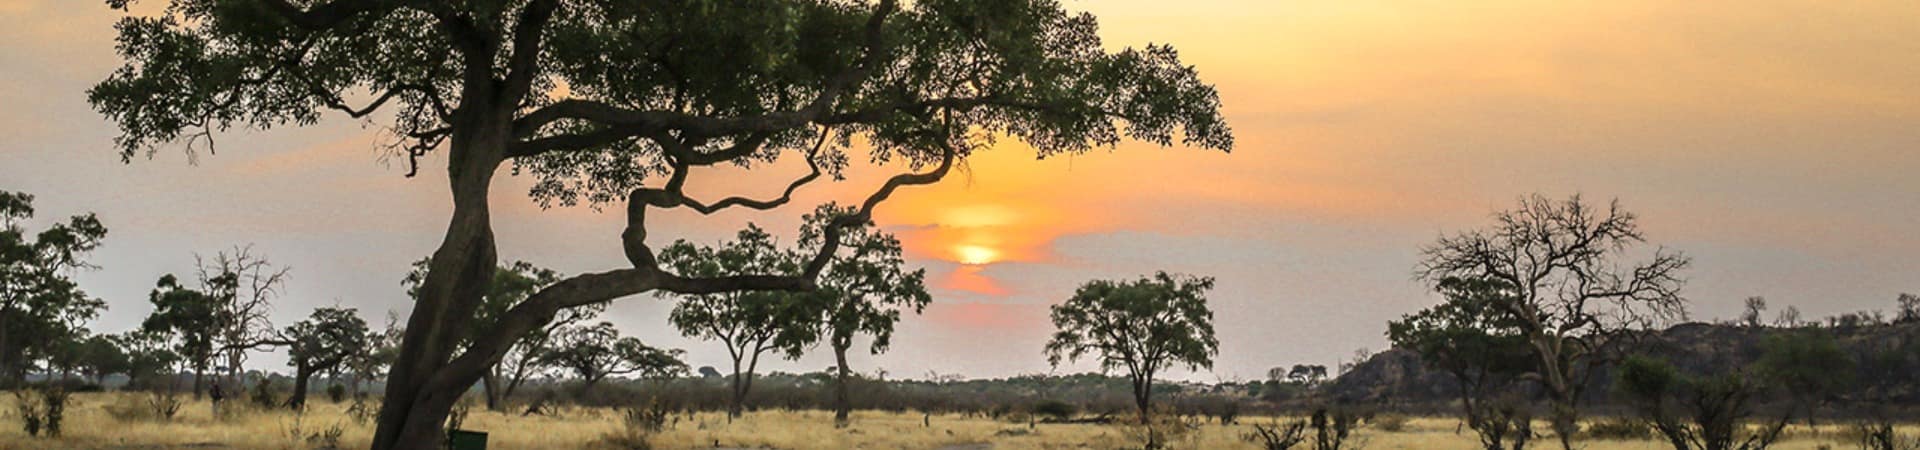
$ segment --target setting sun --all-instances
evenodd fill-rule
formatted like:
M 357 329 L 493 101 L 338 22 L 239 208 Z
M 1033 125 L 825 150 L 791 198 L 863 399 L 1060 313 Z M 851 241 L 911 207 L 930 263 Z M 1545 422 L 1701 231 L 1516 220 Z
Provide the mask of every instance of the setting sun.
M 957 261 L 963 264 L 974 265 L 981 265 L 991 263 L 998 259 L 1000 252 L 994 249 L 978 245 L 961 245 L 954 248 L 957 257 Z

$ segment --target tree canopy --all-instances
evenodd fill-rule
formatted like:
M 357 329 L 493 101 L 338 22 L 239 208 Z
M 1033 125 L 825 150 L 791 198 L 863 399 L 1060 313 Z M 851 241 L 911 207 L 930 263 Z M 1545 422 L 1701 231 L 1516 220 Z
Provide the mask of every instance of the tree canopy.
M 1205 292 L 1213 287 L 1214 279 L 1156 272 L 1153 276 L 1124 281 L 1096 280 L 1082 285 L 1069 300 L 1052 307 L 1050 316 L 1057 329 L 1045 348 L 1050 363 L 1057 366 L 1064 360 L 1075 360 L 1088 355 L 1098 358 L 1104 370 L 1124 369 L 1133 383 L 1133 393 L 1143 424 L 1148 418 L 1153 377 L 1165 369 L 1181 365 L 1194 369 L 1211 367 L 1218 345 L 1212 323 L 1213 315 L 1206 303 Z
M 289 365 L 296 368 L 294 392 L 287 402 L 290 408 L 299 409 L 304 405 L 308 381 L 314 373 L 332 371 L 349 359 L 366 352 L 369 345 L 369 327 L 353 308 L 324 307 L 315 309 L 309 318 L 289 326 L 281 333 L 288 347 Z
M 129 15 L 116 25 L 123 65 L 89 91 L 88 102 L 120 127 L 119 150 L 124 160 L 183 140 L 190 155 L 212 148 L 217 133 L 228 129 L 310 125 L 332 110 L 385 125 L 392 154 L 417 171 L 420 156 L 445 150 L 454 212 L 425 280 L 387 389 L 375 449 L 430 446 L 457 392 L 475 382 L 520 336 L 547 323 L 557 310 L 658 290 L 684 294 L 763 289 L 808 290 L 838 244 L 838 228 L 867 220 L 873 208 L 900 187 L 938 182 L 955 163 L 1003 136 L 1023 140 L 1043 156 L 1114 146 L 1123 138 L 1224 150 L 1234 143 L 1215 91 L 1167 45 L 1106 51 L 1092 15 L 1067 13 L 1055 0 L 856 1 L 852 0 L 494 0 L 457 3 L 401 0 L 171 0 L 159 16 Z M 894 175 L 871 192 L 855 213 L 828 229 L 821 249 L 794 274 L 691 278 L 661 270 L 647 241 L 647 209 L 688 209 L 705 214 L 731 208 L 771 209 L 788 202 L 792 189 L 843 171 L 857 142 L 874 164 L 904 160 L 913 172 Z M 625 203 L 628 219 L 620 247 L 633 267 L 580 275 L 556 283 L 513 309 L 482 340 L 462 345 L 459 331 L 469 327 L 497 257 L 489 214 L 491 177 L 508 165 L 536 179 L 530 195 L 546 205 Z M 693 168 L 725 164 L 754 167 L 785 155 L 801 156 L 812 169 L 778 198 L 697 200 L 683 191 Z M 123 10 L 131 0 L 106 0 Z
M 104 301 L 90 296 L 69 278 L 73 270 L 94 267 L 85 260 L 87 254 L 100 246 L 108 230 L 94 214 L 76 215 L 61 223 L 54 223 L 38 233 L 29 233 L 23 223 L 35 215 L 32 194 L 0 191 L 0 382 L 20 381 L 36 361 L 52 357 L 63 340 L 78 341 L 84 334 L 81 324 L 93 318 L 106 307 Z
M 632 374 L 645 378 L 659 378 L 676 376 L 688 372 L 688 367 L 681 359 L 684 351 L 676 349 L 662 349 L 649 346 L 634 337 L 623 337 L 610 322 L 601 322 L 591 326 L 574 326 L 562 329 L 556 334 L 553 345 L 542 354 L 542 359 L 551 366 L 569 371 L 581 379 L 580 393 L 587 393 L 596 384 L 607 377 Z

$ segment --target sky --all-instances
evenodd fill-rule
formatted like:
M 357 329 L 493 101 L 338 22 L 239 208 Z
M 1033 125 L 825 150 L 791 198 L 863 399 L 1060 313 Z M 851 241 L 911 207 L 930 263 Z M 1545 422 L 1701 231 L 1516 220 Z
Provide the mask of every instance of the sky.
M 1684 291 L 1695 319 L 1731 318 L 1750 295 L 1813 317 L 1865 309 L 1890 309 L 1900 293 L 1920 290 L 1920 38 L 1920 2 L 1757 0 L 1745 2 L 1593 1 L 1228 1 L 1068 0 L 1067 8 L 1097 14 L 1108 47 L 1170 43 L 1218 89 L 1238 143 L 1231 153 L 1134 143 L 1041 161 L 1012 140 L 976 155 L 939 186 L 904 189 L 876 211 L 877 223 L 903 237 L 912 266 L 926 268 L 936 302 L 922 314 L 903 320 L 888 354 L 852 358 L 856 369 L 904 377 L 950 374 L 985 377 L 1097 370 L 1089 361 L 1050 368 L 1041 350 L 1052 327 L 1046 312 L 1086 280 L 1131 278 L 1161 270 L 1216 277 L 1210 299 L 1221 345 L 1213 368 L 1169 376 L 1193 381 L 1258 380 L 1270 366 L 1306 363 L 1334 366 L 1359 349 L 1384 349 L 1385 322 L 1437 302 L 1412 276 L 1420 247 L 1447 233 L 1486 225 L 1490 214 L 1531 193 L 1619 200 L 1638 216 L 1650 243 L 1693 256 Z M 132 328 L 151 310 L 145 297 L 160 274 L 191 272 L 194 258 L 245 244 L 292 272 L 272 319 L 285 326 L 320 306 L 353 306 L 375 323 L 410 306 L 400 282 L 410 262 L 433 251 L 451 210 L 440 156 L 428 157 L 416 179 L 380 155 L 381 127 L 335 114 L 318 125 L 220 134 L 216 153 L 190 161 L 178 148 L 122 165 L 111 141 L 118 131 L 85 103 L 84 91 L 118 66 L 111 37 L 115 14 L 98 1 L 0 0 L 0 190 L 35 193 L 41 225 L 66 215 L 97 212 L 112 232 L 91 260 L 102 267 L 75 276 L 110 307 L 92 328 L 110 332 Z M 526 197 L 528 178 L 501 177 L 492 198 L 500 255 L 571 273 L 619 268 L 622 214 L 583 207 L 542 209 Z M 673 214 L 655 222 L 651 234 L 714 243 L 750 221 L 791 236 L 808 204 L 857 199 L 898 166 L 854 170 L 847 181 L 807 187 L 787 209 L 769 213 Z M 617 300 L 603 317 L 652 345 L 687 349 L 692 365 L 725 366 L 720 345 L 681 337 L 665 321 L 671 300 L 642 296 Z M 777 193 L 802 166 L 776 166 L 762 174 L 696 173 L 692 193 Z M 762 365 L 774 370 L 811 371 L 831 365 L 830 351 Z M 251 364 L 284 371 L 284 358 L 262 353 Z

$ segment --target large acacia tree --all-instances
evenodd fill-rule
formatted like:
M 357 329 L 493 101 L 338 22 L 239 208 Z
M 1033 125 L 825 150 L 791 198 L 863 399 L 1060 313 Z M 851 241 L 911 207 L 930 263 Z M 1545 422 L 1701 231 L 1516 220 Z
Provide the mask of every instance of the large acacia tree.
M 430 151 L 444 152 L 453 212 L 409 320 L 372 445 L 377 449 L 431 447 L 454 400 L 523 334 L 548 322 L 559 310 L 654 291 L 701 293 L 748 289 L 808 289 L 836 246 L 834 231 L 799 274 L 690 278 L 661 271 L 647 243 L 647 211 L 684 208 L 708 214 L 733 207 L 770 209 L 790 198 L 698 200 L 683 193 L 696 168 L 723 164 L 754 165 L 800 153 L 815 170 L 788 185 L 796 188 L 850 165 L 845 149 L 858 142 L 874 162 L 905 161 L 912 172 L 893 176 L 872 192 L 843 224 L 856 224 L 901 186 L 938 182 L 954 164 L 995 137 L 1010 136 L 1032 145 L 1043 156 L 1117 144 L 1123 137 L 1220 149 L 1232 147 L 1215 92 L 1166 45 L 1109 52 L 1100 44 L 1093 16 L 1067 13 L 1054 0 L 876 0 L 483 0 L 456 2 L 413 0 L 172 0 L 158 16 L 129 16 L 117 25 L 124 65 L 89 92 L 90 103 L 121 126 L 120 153 L 126 160 L 164 144 L 184 142 L 189 152 L 209 150 L 220 129 L 312 124 L 328 111 L 383 121 L 396 139 L 391 148 L 414 167 Z M 631 267 L 578 275 L 548 287 L 509 312 L 484 339 L 460 349 L 497 260 L 489 194 L 492 178 L 508 165 L 538 179 L 532 195 L 544 204 L 625 203 L 629 225 L 619 238 Z M 106 0 L 123 9 L 133 0 Z
M 1057 367 L 1064 360 L 1073 360 L 1089 355 L 1099 358 L 1103 369 L 1124 369 L 1128 374 L 1141 423 L 1148 423 L 1151 416 L 1150 400 L 1153 378 L 1164 370 L 1179 366 L 1195 369 L 1211 367 L 1218 345 L 1205 295 L 1215 284 L 1211 277 L 1195 277 L 1159 272 L 1152 276 L 1123 281 L 1095 280 L 1082 285 L 1069 300 L 1051 308 L 1051 319 L 1058 329 L 1044 348 L 1050 363 Z
M 1622 209 L 1616 200 L 1603 207 L 1587 203 L 1578 195 L 1557 201 L 1538 194 L 1522 198 L 1517 208 L 1495 214 L 1493 227 L 1446 236 L 1423 250 L 1424 260 L 1417 269 L 1417 277 L 1446 292 L 1450 280 L 1469 279 L 1501 285 L 1504 294 L 1486 296 L 1487 305 L 1524 337 L 1535 362 L 1531 375 L 1544 389 L 1552 405 L 1549 419 L 1563 447 L 1571 450 L 1585 388 L 1603 363 L 1618 358 L 1621 345 L 1632 332 L 1685 316 L 1685 300 L 1678 294 L 1684 282 L 1681 273 L 1691 261 L 1682 253 L 1659 248 L 1647 253 L 1645 261 L 1627 262 L 1634 247 L 1645 242 L 1635 215 Z

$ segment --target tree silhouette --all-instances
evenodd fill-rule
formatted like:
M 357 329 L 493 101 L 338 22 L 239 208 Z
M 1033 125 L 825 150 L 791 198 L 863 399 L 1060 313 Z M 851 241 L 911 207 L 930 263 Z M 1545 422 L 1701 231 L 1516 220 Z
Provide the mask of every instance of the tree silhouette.
M 204 377 L 217 353 L 215 341 L 222 327 L 223 318 L 218 300 L 200 291 L 183 287 L 176 276 L 169 274 L 161 277 L 148 297 L 155 308 L 143 322 L 141 329 L 163 341 L 171 342 L 171 348 L 194 373 L 193 389 L 194 398 L 198 399 L 204 391 Z
M 326 307 L 315 309 L 308 319 L 296 323 L 287 327 L 282 334 L 288 348 L 289 364 L 296 369 L 293 392 L 287 401 L 288 407 L 298 410 L 304 407 L 310 378 L 316 373 L 333 371 L 344 362 L 355 355 L 361 354 L 367 350 L 369 333 L 367 323 L 351 308 Z
M 585 396 L 598 383 L 608 376 L 635 374 L 645 378 L 660 378 L 676 376 L 687 372 L 687 365 L 680 359 L 684 352 L 677 349 L 668 350 L 650 347 L 633 337 L 623 337 L 610 322 L 601 322 L 592 326 L 572 326 L 555 333 L 553 345 L 541 355 L 547 365 L 568 370 L 583 381 L 577 394 Z
M 93 268 L 83 257 L 99 246 L 108 231 L 93 214 L 77 215 L 30 235 L 21 223 L 35 216 L 32 194 L 0 191 L 0 384 L 22 382 L 35 361 L 52 357 L 62 340 L 78 340 L 84 332 L 79 325 L 95 317 L 106 304 L 101 300 L 90 297 L 68 277 L 74 269 Z
M 1499 308 L 1513 293 L 1512 287 L 1495 280 L 1450 278 L 1441 281 L 1437 287 L 1445 298 L 1443 303 L 1390 322 L 1388 336 L 1395 347 L 1417 352 L 1428 364 L 1445 371 L 1457 381 L 1467 426 L 1475 431 L 1485 450 L 1524 449 L 1532 437 L 1531 416 L 1523 400 L 1516 394 L 1523 376 L 1534 368 L 1527 339 L 1519 322 Z
M 850 160 L 842 151 L 854 138 L 871 148 L 871 161 L 906 161 L 916 171 L 887 179 L 843 225 L 858 224 L 899 187 L 938 182 L 951 166 L 998 135 L 1030 143 L 1043 156 L 1113 145 L 1123 138 L 1224 149 L 1233 144 L 1215 93 L 1167 46 L 1105 51 L 1091 15 L 1066 13 L 1054 0 L 916 1 L 903 8 L 896 0 L 740 2 L 529 0 L 454 3 L 398 0 L 172 0 L 161 17 L 127 17 L 117 25 L 123 66 L 88 92 L 91 105 L 119 124 L 122 159 L 184 140 L 189 152 L 212 151 L 215 130 L 312 124 L 331 110 L 356 118 L 389 117 L 393 151 L 417 171 L 418 157 L 439 148 L 445 150 L 453 214 L 413 309 L 371 446 L 378 449 L 434 446 L 457 394 L 470 386 L 522 335 L 545 324 L 558 310 L 654 291 L 693 294 L 740 290 L 809 288 L 838 242 L 834 231 L 799 274 L 688 278 L 661 271 L 647 242 L 647 210 L 685 208 L 705 214 L 731 208 L 771 209 L 787 202 L 735 197 L 704 203 L 682 191 L 693 167 L 770 162 L 785 153 L 805 152 L 815 172 L 792 182 L 794 188 L 839 172 Z M 488 197 L 493 176 L 507 163 L 537 179 L 532 195 L 546 204 L 626 202 L 629 223 L 620 240 L 632 267 L 579 275 L 554 284 L 509 312 L 484 339 L 460 349 L 459 339 L 472 322 L 497 258 Z M 106 0 L 123 9 L 131 0 Z
M 764 352 L 775 351 L 788 358 L 798 358 L 807 347 L 817 342 L 821 330 L 818 322 L 822 299 L 817 295 L 780 291 L 760 290 L 681 295 L 668 319 L 684 336 L 722 341 L 732 364 L 732 377 L 728 411 L 730 419 L 739 416 L 747 403 L 760 357 Z M 736 238 L 717 247 L 700 246 L 684 241 L 677 241 L 660 253 L 661 263 L 677 276 L 712 278 L 794 273 L 800 269 L 797 255 L 779 249 L 772 236 L 756 226 L 750 224 L 736 234 Z
M 1563 447 L 1571 450 L 1584 388 L 1623 331 L 1646 328 L 1663 321 L 1685 316 L 1685 300 L 1678 295 L 1683 281 L 1679 273 L 1690 264 L 1687 256 L 1660 248 L 1646 262 L 1624 266 L 1618 261 L 1631 246 L 1644 242 L 1634 215 L 1621 209 L 1616 201 L 1600 211 L 1576 195 L 1561 202 L 1536 194 L 1522 199 L 1518 208 L 1494 214 L 1494 227 L 1445 237 L 1423 249 L 1424 260 L 1417 270 L 1417 278 L 1440 285 L 1454 278 L 1503 283 L 1512 293 L 1488 297 L 1494 307 L 1523 332 L 1538 363 L 1535 374 L 1553 403 L 1550 418 Z
M 815 295 L 827 341 L 835 355 L 836 369 L 833 397 L 836 427 L 846 427 L 851 408 L 847 385 L 851 372 L 845 355 L 857 334 L 871 335 L 870 352 L 877 354 L 887 350 L 894 327 L 904 311 L 921 312 L 932 300 L 925 287 L 925 269 L 906 271 L 900 241 L 891 234 L 879 231 L 871 221 L 866 221 L 845 231 L 842 238 L 842 249 L 834 254 L 819 281 L 820 289 Z M 827 204 L 805 217 L 800 236 L 802 251 L 813 252 L 821 244 L 826 228 L 839 219 L 857 213 L 853 208 Z
M 1051 318 L 1057 329 L 1045 349 L 1050 363 L 1057 367 L 1064 360 L 1075 360 L 1090 354 L 1099 359 L 1104 370 L 1125 369 L 1132 384 L 1132 393 L 1143 425 L 1150 420 L 1150 399 L 1153 377 L 1162 370 L 1178 365 L 1194 369 L 1210 367 L 1218 346 L 1204 292 L 1214 287 L 1211 277 L 1194 277 L 1157 272 L 1154 276 L 1128 281 L 1095 280 L 1082 285 L 1070 299 L 1051 308 Z

